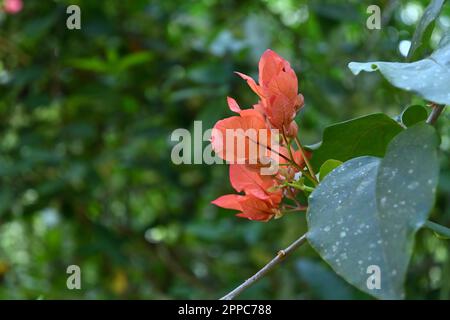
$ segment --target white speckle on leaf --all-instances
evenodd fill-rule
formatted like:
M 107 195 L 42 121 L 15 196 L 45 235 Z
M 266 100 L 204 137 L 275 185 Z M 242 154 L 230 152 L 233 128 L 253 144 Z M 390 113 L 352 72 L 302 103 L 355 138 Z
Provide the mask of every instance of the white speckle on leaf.
M 416 181 L 413 181 L 415 182 L 410 182 L 412 183 L 408 184 L 407 188 L 410 190 L 412 190 L 416 189 L 419 185 L 420 184 Z

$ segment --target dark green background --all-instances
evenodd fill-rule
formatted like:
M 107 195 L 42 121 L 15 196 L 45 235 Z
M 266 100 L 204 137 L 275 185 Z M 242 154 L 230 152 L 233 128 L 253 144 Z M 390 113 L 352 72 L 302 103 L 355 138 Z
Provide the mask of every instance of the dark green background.
M 236 70 L 256 76 L 258 59 L 265 49 L 271 48 L 290 61 L 297 73 L 306 104 L 298 119 L 301 137 L 306 144 L 317 143 L 326 125 L 380 110 L 396 117 L 409 104 L 425 104 L 422 100 L 392 87 L 378 74 L 363 74 L 355 78 L 347 68 L 348 62 L 378 60 L 404 61 L 398 49 L 399 41 L 411 39 L 415 27 L 414 4 L 423 9 L 428 1 L 296 1 L 292 0 L 240 1 L 199 0 L 147 1 L 25 1 L 23 12 L 0 18 L 0 298 L 31 299 L 77 298 L 88 299 L 121 298 L 129 299 L 218 298 L 258 270 L 279 250 L 305 231 L 304 214 L 292 214 L 268 223 L 253 222 L 235 217 L 231 211 L 218 209 L 209 202 L 230 190 L 226 165 L 172 165 L 170 134 L 176 128 L 192 128 L 193 120 L 202 120 L 204 130 L 231 113 L 226 106 L 226 95 L 233 96 L 243 107 L 256 103 L 256 97 L 242 80 L 232 73 Z M 317 298 L 359 299 L 368 297 L 348 286 L 329 269 L 309 246 L 305 245 L 266 278 L 243 294 L 242 298 L 294 299 Z M 430 231 L 421 230 L 407 279 L 407 298 L 450 299 L 450 243 L 435 237 Z M 439 194 L 432 220 L 450 225 L 450 113 L 448 109 L 437 125 L 442 137 Z M 450 21 L 448 2 L 429 42 L 430 34 L 418 54 L 419 59 L 431 52 Z M 379 4 L 387 24 L 380 30 L 367 30 L 368 4 Z M 80 265 L 82 272 L 82 290 L 66 289 L 66 267 L 72 264 Z M 67 30 L 66 6 L 77 3 L 81 8 L 81 30 Z

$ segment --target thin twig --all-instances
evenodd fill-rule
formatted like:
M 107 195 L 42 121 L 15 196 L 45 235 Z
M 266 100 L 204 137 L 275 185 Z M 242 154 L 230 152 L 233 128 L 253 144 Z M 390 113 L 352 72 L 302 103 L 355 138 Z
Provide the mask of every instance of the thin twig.
M 267 274 L 269 272 L 276 266 L 279 264 L 289 255 L 296 249 L 306 242 L 306 233 L 296 240 L 285 249 L 278 252 L 276 257 L 274 258 L 255 274 L 233 290 L 229 293 L 221 298 L 220 300 L 232 300 L 243 291 L 252 285 Z
M 255 143 L 260 146 L 267 148 L 270 151 L 275 153 L 279 156 L 286 160 L 289 164 L 296 166 L 298 169 L 302 170 L 302 168 L 294 161 L 293 161 L 279 152 L 275 150 L 274 150 L 270 147 L 256 141 L 250 138 L 249 139 L 250 141 Z
M 297 206 L 297 207 L 301 207 L 302 205 L 300 203 L 296 198 L 295 194 L 294 193 L 290 187 L 289 188 L 288 186 L 287 191 L 289 194 L 289 198 L 292 199 Z
M 434 125 L 438 118 L 441 114 L 445 107 L 445 105 L 441 105 L 435 104 L 433 102 L 432 107 L 433 108 L 426 122 L 431 125 Z
M 283 214 L 286 213 L 300 212 L 308 210 L 306 206 L 301 206 L 296 208 L 291 209 L 287 209 L 282 211 Z
M 318 184 L 318 180 L 310 163 L 304 151 L 301 143 L 298 137 L 294 137 L 296 143 L 308 169 L 308 170 L 314 181 L 313 181 L 316 186 Z

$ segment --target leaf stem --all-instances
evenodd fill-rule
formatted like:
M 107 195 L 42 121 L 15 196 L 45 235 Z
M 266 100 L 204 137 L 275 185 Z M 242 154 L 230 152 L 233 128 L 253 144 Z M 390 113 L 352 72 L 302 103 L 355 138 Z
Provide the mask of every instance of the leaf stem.
M 318 180 L 314 173 L 314 171 L 310 163 L 305 154 L 301 143 L 298 137 L 296 135 L 294 138 L 296 143 L 303 158 L 310 174 L 313 179 L 313 183 L 316 185 L 318 184 Z
M 282 129 L 282 137 L 285 142 L 287 146 L 288 152 L 291 159 L 290 163 L 295 165 L 298 169 L 300 169 L 303 175 L 307 178 L 315 185 L 317 185 L 317 182 L 315 178 L 301 168 L 296 162 L 291 149 L 292 140 L 288 140 L 285 133 L 284 129 Z M 302 157 L 305 158 L 304 155 L 303 150 L 300 152 L 302 153 Z
M 302 175 L 303 175 L 315 185 L 317 185 L 316 181 L 313 178 L 309 173 L 307 170 L 303 170 L 305 171 L 302 171 Z
M 220 300 L 232 300 L 238 295 L 263 277 L 275 267 L 279 264 L 288 256 L 299 247 L 306 242 L 306 233 L 293 242 L 288 247 L 283 250 L 280 250 L 274 258 L 255 274 L 233 290 L 229 293 L 222 297 Z
M 297 212 L 306 211 L 307 209 L 307 207 L 303 206 L 301 207 L 294 208 L 290 209 L 288 209 L 281 211 L 284 213 L 288 213 Z
M 439 224 L 436 223 L 429 220 L 425 223 L 424 227 L 433 231 L 442 236 L 447 237 L 445 238 L 450 238 L 450 228 L 448 228 Z
M 304 191 L 307 191 L 311 193 L 312 192 L 316 189 L 315 188 L 304 185 L 302 185 L 294 183 L 289 183 L 288 181 L 287 185 L 296 189 Z

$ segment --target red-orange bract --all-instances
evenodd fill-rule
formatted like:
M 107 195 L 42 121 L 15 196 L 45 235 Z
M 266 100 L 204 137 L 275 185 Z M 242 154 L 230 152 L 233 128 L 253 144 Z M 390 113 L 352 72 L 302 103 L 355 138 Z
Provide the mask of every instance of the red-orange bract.
M 259 135 L 261 133 L 265 135 L 265 141 L 263 141 L 264 146 L 270 145 L 270 132 L 263 115 L 254 109 L 242 110 L 234 99 L 227 97 L 230 110 L 240 114 L 240 115 L 231 117 L 218 121 L 214 126 L 211 138 L 212 146 L 217 155 L 223 159 L 232 163 L 249 164 L 255 164 L 259 162 L 259 151 L 258 147 L 260 146 Z M 241 146 L 244 150 L 238 150 Z M 254 135 L 248 134 L 253 131 Z M 240 142 L 244 146 L 239 145 Z
M 237 74 L 246 80 L 252 90 L 259 96 L 260 100 L 256 108 L 262 112 L 267 117 L 268 121 L 273 127 L 283 131 L 290 136 L 295 136 L 297 132 L 293 121 L 297 112 L 304 104 L 304 99 L 302 95 L 298 93 L 298 81 L 295 73 L 288 62 L 271 50 L 266 50 L 262 56 L 259 63 L 259 85 L 250 77 L 244 74 L 237 72 Z
M 245 196 L 232 194 L 220 197 L 211 203 L 221 207 L 240 211 L 238 216 L 247 218 L 253 220 L 266 221 L 272 218 L 278 211 L 278 207 L 282 198 L 282 189 L 270 192 L 269 189 L 276 187 L 278 183 L 273 177 L 259 175 L 257 171 L 249 169 L 246 165 L 232 164 L 230 167 L 230 181 L 234 189 L 238 192 L 244 192 Z

